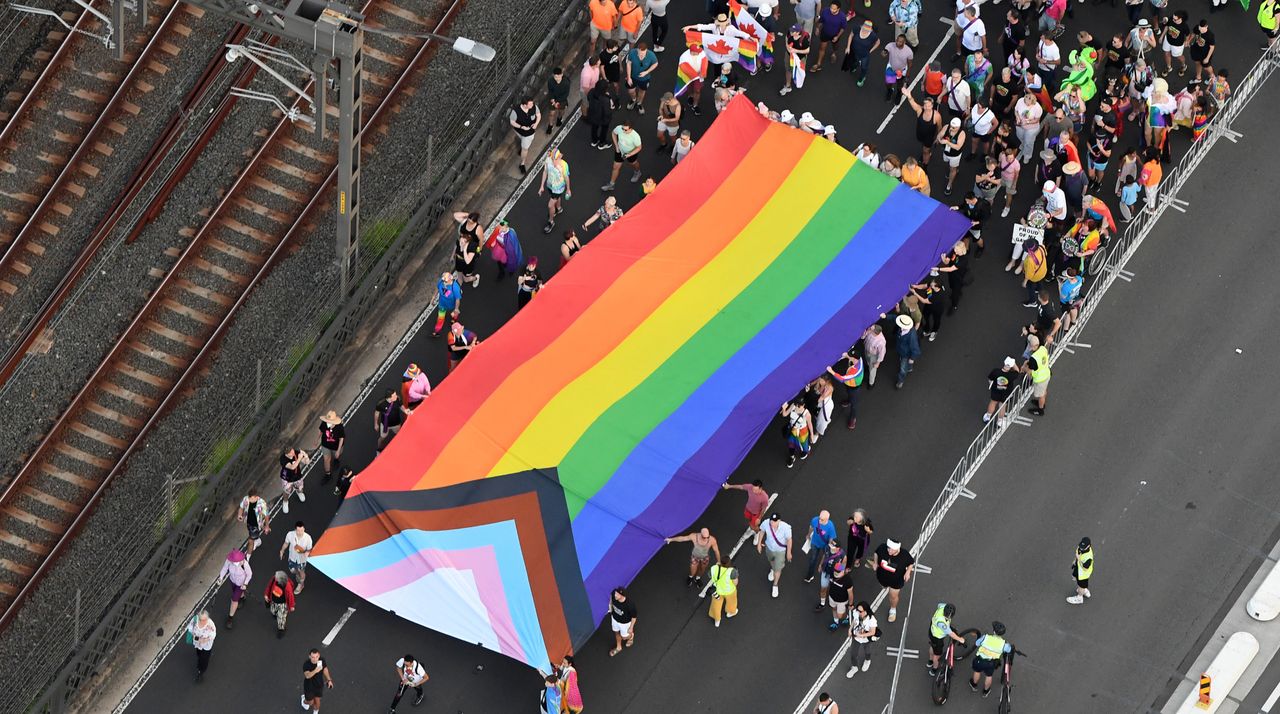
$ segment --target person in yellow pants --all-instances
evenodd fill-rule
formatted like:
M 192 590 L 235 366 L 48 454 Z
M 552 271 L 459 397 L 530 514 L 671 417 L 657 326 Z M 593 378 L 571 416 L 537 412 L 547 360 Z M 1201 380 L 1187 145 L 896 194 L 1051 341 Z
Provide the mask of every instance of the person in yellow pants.
M 712 566 L 709 574 L 711 583 L 714 591 L 709 608 L 709 615 L 713 620 L 716 627 L 720 627 L 722 610 L 727 618 L 732 618 L 738 614 L 738 596 L 737 592 L 738 574 L 737 569 L 733 567 L 729 557 L 723 556 L 718 564 Z

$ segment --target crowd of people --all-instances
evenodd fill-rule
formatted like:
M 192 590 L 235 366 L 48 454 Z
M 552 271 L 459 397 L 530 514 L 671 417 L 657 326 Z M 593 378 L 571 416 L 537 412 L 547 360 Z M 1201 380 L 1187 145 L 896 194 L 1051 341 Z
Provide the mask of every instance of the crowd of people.
M 544 235 L 559 229 L 560 268 L 625 213 L 616 194 L 623 177 L 642 198 L 698 144 L 690 118 L 721 111 L 735 95 L 749 90 L 763 116 L 841 144 L 832 104 L 805 90 L 806 77 L 820 72 L 847 71 L 849 91 L 882 81 L 874 96 L 909 113 L 914 143 L 893 149 L 866 140 L 848 147 L 858 160 L 925 195 L 941 197 L 970 222 L 970 229 L 855 344 L 779 409 L 789 468 L 806 459 L 836 421 L 857 428 L 860 392 L 874 388 L 884 360 L 897 359 L 891 382 L 901 390 L 974 279 L 973 262 L 1007 239 L 991 230 L 996 209 L 1007 220 L 1018 197 L 1033 196 L 1007 254 L 999 257 L 1033 315 L 1021 327 L 1020 355 L 1006 357 L 987 374 L 988 401 L 980 419 L 1004 424 L 1008 397 L 1024 381 L 1032 391 L 1031 415 L 1045 416 L 1050 374 L 1049 353 L 1079 314 L 1096 256 L 1137 212 L 1155 209 L 1173 143 L 1195 141 L 1231 94 L 1230 72 L 1221 66 L 1211 22 L 1168 7 L 1164 0 L 1124 0 L 1129 30 L 1095 37 L 1067 0 L 956 1 L 946 14 L 954 23 L 955 46 L 949 60 L 921 65 L 920 26 L 927 16 L 920 0 L 790 0 L 780 8 L 775 0 L 688 0 L 706 8 L 704 22 L 669 28 L 669 0 L 588 0 L 590 46 L 577 76 L 590 148 L 613 152 L 599 206 L 580 220 L 563 219 L 573 186 L 568 159 L 559 148 L 534 152 L 534 139 L 563 125 L 571 108 L 571 71 L 556 67 L 542 96 L 521 97 L 509 114 L 521 174 L 530 174 L 546 204 Z M 851 642 L 850 678 L 871 668 L 873 644 L 898 617 L 899 593 L 912 579 L 915 560 L 901 539 L 887 537 L 871 548 L 874 527 L 865 510 L 852 508 L 841 533 L 826 509 L 810 518 L 799 546 L 806 559 L 803 581 L 830 631 L 844 630 Z M 484 260 L 491 262 L 495 283 L 513 278 L 516 312 L 535 298 L 548 276 L 505 219 L 487 235 L 479 212 L 459 211 L 453 265 L 436 282 L 437 313 L 432 336 L 444 335 L 445 373 L 452 371 L 482 340 L 462 323 L 463 289 L 479 289 Z M 732 556 L 706 527 L 666 540 L 691 545 L 686 587 L 709 588 L 708 617 L 716 627 L 740 613 L 741 578 Z M 750 544 L 767 563 L 767 585 L 773 598 L 781 597 L 784 570 L 794 557 L 794 528 L 775 511 L 763 483 L 724 485 L 745 493 L 744 518 L 754 534 Z M 312 537 L 298 519 L 277 552 L 283 568 L 272 568 L 262 598 L 281 638 L 304 589 Z M 229 552 L 219 578 L 231 583 L 232 599 L 223 627 L 230 631 L 253 575 L 249 559 L 271 529 L 269 499 L 250 489 L 236 511 L 248 534 L 246 547 Z M 433 388 L 424 370 L 410 363 L 398 389 L 387 390 L 372 412 L 376 452 L 384 449 Z M 342 460 L 347 437 L 342 418 L 330 410 L 318 426 L 323 486 L 344 498 L 356 471 Z M 580 713 L 583 706 L 572 656 L 566 656 L 543 678 L 542 711 Z M 280 454 L 281 512 L 288 515 L 290 500 L 306 501 L 304 473 L 313 457 L 296 445 Z M 614 657 L 635 643 L 637 604 L 618 586 L 608 604 Z M 302 708 L 315 712 L 333 680 L 320 650 L 311 650 L 304 664 Z M 218 627 L 203 610 L 187 627 L 199 681 L 206 671 Z M 767 106 L 757 82 L 777 67 L 783 79 L 778 95 L 803 97 L 825 116 Z M 993 623 L 974 662 L 973 687 L 1007 650 L 1003 624 Z M 391 712 L 411 688 L 420 704 L 427 673 L 408 653 L 395 662 L 399 682 Z M 955 607 L 941 602 L 930 620 L 930 668 L 936 668 Z M 1067 602 L 1082 604 L 1088 597 L 1093 552 L 1085 538 L 1072 565 L 1077 589 Z M 887 596 L 883 620 L 855 589 L 854 572 L 867 567 Z M 1280 33 L 1280 3 L 1266 2 L 1257 17 L 1270 45 Z M 757 43 L 753 52 L 709 55 L 708 38 Z M 839 714 L 838 704 L 824 692 L 813 709 L 818 714 Z M 674 91 L 649 92 L 660 72 L 676 78 Z

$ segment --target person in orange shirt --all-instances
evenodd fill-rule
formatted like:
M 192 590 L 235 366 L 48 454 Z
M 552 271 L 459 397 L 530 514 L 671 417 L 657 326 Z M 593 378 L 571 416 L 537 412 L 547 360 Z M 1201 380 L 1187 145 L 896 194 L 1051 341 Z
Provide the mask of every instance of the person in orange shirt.
M 901 171 L 903 183 L 910 188 L 919 192 L 926 196 L 930 196 L 930 184 L 926 171 L 919 164 L 914 156 L 908 156 L 903 163 Z
M 621 0 L 618 5 L 619 20 L 624 47 L 634 47 L 639 38 L 644 18 L 644 10 L 636 0 Z
M 619 18 L 619 11 L 613 0 L 589 0 L 589 9 L 591 17 L 590 33 L 591 45 L 588 55 L 593 57 L 596 53 L 596 45 L 598 40 L 602 38 L 606 40 L 615 39 Z
M 1159 150 L 1153 147 L 1149 147 L 1144 155 L 1145 161 L 1140 172 L 1138 182 L 1141 186 L 1144 194 L 1147 211 L 1155 211 L 1158 193 L 1158 186 L 1162 178 L 1162 169 L 1159 159 Z

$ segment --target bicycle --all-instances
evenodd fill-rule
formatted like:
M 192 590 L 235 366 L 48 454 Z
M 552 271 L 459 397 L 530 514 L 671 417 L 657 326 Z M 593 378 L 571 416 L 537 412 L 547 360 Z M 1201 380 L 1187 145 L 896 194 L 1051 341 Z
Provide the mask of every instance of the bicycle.
M 1001 683 L 1002 687 L 997 710 L 999 714 L 1008 714 L 1012 711 L 1011 696 L 1012 685 L 1011 680 L 1013 659 L 1015 655 L 1026 657 L 1027 655 L 1016 648 L 1013 644 L 1009 643 L 1012 651 L 1002 656 L 1002 662 Z
M 971 628 L 957 633 L 966 641 L 962 649 L 957 649 L 955 640 L 948 637 L 943 655 L 939 662 L 939 668 L 933 678 L 932 691 L 932 699 L 935 704 L 940 706 L 946 703 L 949 696 L 952 673 L 955 663 L 970 655 L 976 648 L 977 638 L 981 635 L 981 631 L 975 628 Z

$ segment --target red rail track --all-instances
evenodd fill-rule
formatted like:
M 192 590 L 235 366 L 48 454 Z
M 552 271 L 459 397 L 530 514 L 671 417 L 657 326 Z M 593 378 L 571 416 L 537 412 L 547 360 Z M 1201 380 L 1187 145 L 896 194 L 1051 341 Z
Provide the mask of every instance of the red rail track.
M 290 136 L 305 130 L 282 119 L 196 234 L 157 289 L 0 498 L 0 571 L 23 581 L 21 588 L 0 584 L 0 629 L 8 624 L 25 599 L 86 522 L 95 505 L 149 433 L 214 351 L 251 291 L 280 259 L 322 201 L 336 176 L 336 151 L 318 152 Z M 383 115 L 416 67 L 436 50 L 436 44 L 412 40 L 416 48 L 411 57 L 372 48 L 366 36 L 366 81 L 386 92 L 365 91 L 367 132 Z M 463 0 L 454 0 L 434 26 L 409 11 L 370 0 L 365 14 L 384 12 L 442 33 L 461 7 Z M 287 176 L 295 188 L 303 180 L 314 190 L 306 195 L 270 179 L 273 172 Z M 287 212 L 268 208 L 260 200 L 273 196 L 297 208 Z M 302 168 L 308 162 L 324 162 L 328 170 L 310 171 Z M 405 43 L 405 38 L 380 38 L 374 42 Z M 261 245 L 257 252 L 244 249 L 247 240 Z M 281 227 L 277 230 L 254 228 L 250 222 Z M 227 269 L 228 260 L 240 262 L 244 270 Z M 225 290 L 203 287 L 219 283 Z

